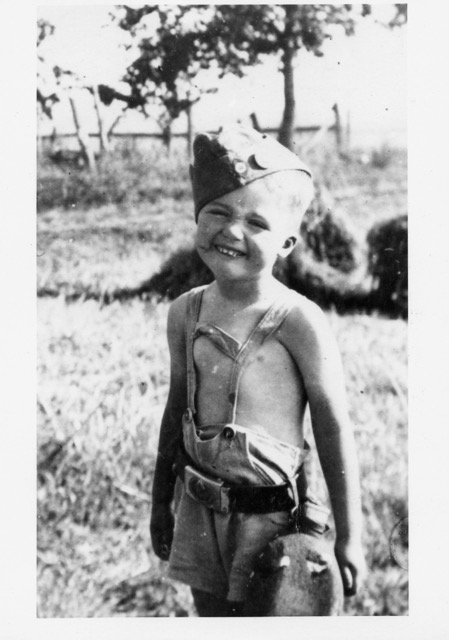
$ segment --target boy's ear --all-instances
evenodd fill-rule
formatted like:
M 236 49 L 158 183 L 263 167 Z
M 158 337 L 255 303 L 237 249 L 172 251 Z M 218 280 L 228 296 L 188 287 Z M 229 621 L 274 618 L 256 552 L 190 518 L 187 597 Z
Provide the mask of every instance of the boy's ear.
M 296 236 L 290 236 L 290 237 L 286 239 L 281 250 L 278 252 L 278 256 L 284 258 L 288 256 L 294 248 L 296 245 L 298 241 L 298 237 Z

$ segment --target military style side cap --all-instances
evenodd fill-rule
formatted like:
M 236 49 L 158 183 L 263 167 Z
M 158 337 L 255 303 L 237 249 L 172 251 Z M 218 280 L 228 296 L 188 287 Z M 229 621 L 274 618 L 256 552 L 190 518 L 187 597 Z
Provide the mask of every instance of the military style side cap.
M 233 126 L 224 128 L 216 135 L 198 134 L 195 138 L 193 145 L 194 162 L 190 167 L 190 176 L 192 185 L 196 220 L 200 210 L 209 202 L 268 175 L 283 171 L 296 170 L 304 172 L 312 178 L 312 172 L 296 155 L 274 139 L 249 127 Z

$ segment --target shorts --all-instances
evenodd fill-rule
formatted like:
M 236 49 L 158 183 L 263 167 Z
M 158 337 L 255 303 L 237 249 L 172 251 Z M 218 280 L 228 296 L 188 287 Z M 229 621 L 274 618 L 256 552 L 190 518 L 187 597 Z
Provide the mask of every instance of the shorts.
M 185 493 L 183 482 L 178 478 L 175 492 L 176 520 L 174 535 L 169 563 L 168 576 L 187 584 L 193 588 L 214 594 L 216 597 L 238 602 L 245 600 L 256 560 L 270 541 L 279 535 L 286 533 L 291 529 L 290 514 L 286 511 L 263 514 L 249 514 L 234 512 L 226 514 L 218 513 L 198 502 Z

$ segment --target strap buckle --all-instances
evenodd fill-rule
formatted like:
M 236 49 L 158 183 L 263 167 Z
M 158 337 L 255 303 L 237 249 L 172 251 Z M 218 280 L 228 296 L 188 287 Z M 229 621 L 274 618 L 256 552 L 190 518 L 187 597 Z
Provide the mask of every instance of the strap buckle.
M 204 475 L 189 465 L 184 468 L 184 482 L 186 493 L 195 500 L 219 513 L 226 514 L 230 512 L 231 508 L 230 488 L 224 485 L 224 481 L 214 480 Z

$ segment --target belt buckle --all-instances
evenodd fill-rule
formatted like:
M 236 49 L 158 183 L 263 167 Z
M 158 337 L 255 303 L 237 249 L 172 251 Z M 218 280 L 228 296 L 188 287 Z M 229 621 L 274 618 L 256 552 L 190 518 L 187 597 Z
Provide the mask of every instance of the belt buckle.
M 225 487 L 223 481 L 213 479 L 198 471 L 189 465 L 186 465 L 184 472 L 184 481 L 186 493 L 195 500 L 219 513 L 226 514 L 231 510 L 230 491 L 229 487 Z

